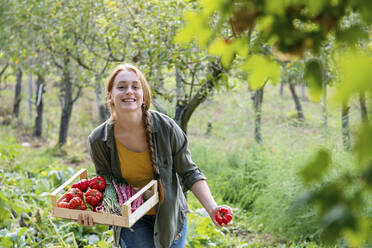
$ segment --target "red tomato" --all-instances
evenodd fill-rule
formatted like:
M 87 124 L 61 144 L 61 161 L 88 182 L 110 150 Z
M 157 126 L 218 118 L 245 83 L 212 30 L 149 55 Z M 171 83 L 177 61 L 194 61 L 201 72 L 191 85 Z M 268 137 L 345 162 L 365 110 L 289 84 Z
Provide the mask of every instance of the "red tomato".
M 100 191 L 101 192 L 103 192 L 104 191 L 106 187 L 106 183 L 105 179 L 101 176 L 97 176 L 93 178 L 89 181 L 89 187 L 92 189 L 96 189 Z
M 78 188 L 84 192 L 88 189 L 89 185 L 89 181 L 87 179 L 83 179 L 78 182 L 72 185 L 72 188 Z
M 224 224 L 228 224 L 232 219 L 233 215 L 231 209 L 223 207 L 221 207 L 218 211 L 216 215 L 216 220 L 219 225 Z
M 93 206 L 97 205 L 102 199 L 103 197 L 103 195 L 99 190 L 95 189 L 89 189 L 85 194 L 85 196 L 86 202 Z
M 81 198 L 82 200 L 83 196 L 83 191 L 82 193 L 81 189 L 77 188 L 72 188 L 67 191 L 66 196 L 67 201 L 70 201 L 72 198 L 77 197 Z
M 60 201 L 62 202 L 57 203 L 57 207 L 62 208 L 69 208 L 68 205 L 69 207 L 69 203 L 64 201 Z
M 72 209 L 76 209 L 80 207 L 83 203 L 82 199 L 78 197 L 75 197 L 71 199 L 68 204 L 68 208 Z

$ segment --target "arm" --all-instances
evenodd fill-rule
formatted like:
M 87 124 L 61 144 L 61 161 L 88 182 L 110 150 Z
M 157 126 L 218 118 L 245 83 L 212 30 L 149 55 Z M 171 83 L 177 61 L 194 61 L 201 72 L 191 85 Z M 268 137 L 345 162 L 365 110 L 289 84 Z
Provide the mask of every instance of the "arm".
M 217 205 L 211 193 L 207 183 L 205 180 L 200 180 L 196 182 L 191 186 L 191 190 L 196 197 L 202 205 L 206 210 L 211 217 L 213 213 L 213 212 L 217 207 Z
M 191 154 L 188 148 L 188 144 L 186 136 L 176 123 L 173 129 L 172 128 L 173 133 L 171 141 L 172 150 L 176 152 L 173 154 L 174 164 L 175 171 L 178 173 L 186 190 L 190 189 L 206 210 L 211 218 L 215 225 L 221 227 L 216 220 L 216 215 L 218 211 L 221 207 L 227 208 L 231 210 L 228 206 L 222 205 L 224 206 L 218 206 L 215 201 L 211 193 L 207 183 L 204 175 L 192 160 L 191 158 Z
M 207 183 L 206 180 L 200 180 L 196 182 L 191 186 L 191 190 L 196 197 L 205 209 L 216 226 L 222 227 L 216 221 L 216 215 L 221 206 L 218 206 L 215 201 L 211 193 Z M 223 207 L 230 208 L 226 206 L 225 206 Z

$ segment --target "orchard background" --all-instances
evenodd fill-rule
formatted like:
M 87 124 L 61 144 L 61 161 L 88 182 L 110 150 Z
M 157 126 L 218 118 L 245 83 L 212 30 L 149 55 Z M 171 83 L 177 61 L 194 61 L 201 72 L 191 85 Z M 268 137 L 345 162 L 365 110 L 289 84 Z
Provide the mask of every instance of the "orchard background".
M 134 63 L 145 73 L 153 92 L 153 108 L 172 117 L 188 135 L 193 159 L 207 176 L 212 192 L 218 202 L 231 205 L 234 209 L 234 224 L 229 228 L 216 229 L 191 193 L 187 196 L 192 211 L 189 215 L 187 247 L 372 247 L 372 199 L 372 127 L 371 123 L 372 59 L 372 3 L 368 0 L 203 0 L 197 1 L 157 0 L 98 0 L 61 1 L 49 0 L 0 0 L 0 7 L 0 176 L 0 247 L 112 247 L 112 231 L 106 226 L 83 227 L 74 222 L 51 218 L 49 193 L 81 168 L 87 168 L 90 176 L 94 174 L 94 167 L 87 153 L 87 137 L 91 130 L 108 117 L 103 87 L 110 71 L 120 62 Z

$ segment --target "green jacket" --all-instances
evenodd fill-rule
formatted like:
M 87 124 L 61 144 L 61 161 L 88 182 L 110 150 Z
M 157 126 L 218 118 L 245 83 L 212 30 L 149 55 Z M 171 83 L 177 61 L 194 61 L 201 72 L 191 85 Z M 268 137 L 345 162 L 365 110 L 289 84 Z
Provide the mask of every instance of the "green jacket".
M 187 190 L 198 180 L 205 180 L 206 178 L 192 160 L 188 145 L 187 137 L 175 122 L 167 116 L 155 111 L 151 111 L 151 125 L 155 156 L 156 163 L 159 169 L 160 174 L 160 178 L 164 187 L 164 201 L 159 205 L 154 228 L 154 243 L 157 248 L 169 248 L 173 243 L 177 235 L 181 232 L 188 209 L 182 186 Z M 98 175 L 112 175 L 120 180 L 124 180 L 121 173 L 120 163 L 114 138 L 114 128 L 113 121 L 110 119 L 105 122 L 93 130 L 89 137 L 89 150 Z M 114 235 L 115 243 L 118 247 L 119 245 L 121 227 L 114 227 Z

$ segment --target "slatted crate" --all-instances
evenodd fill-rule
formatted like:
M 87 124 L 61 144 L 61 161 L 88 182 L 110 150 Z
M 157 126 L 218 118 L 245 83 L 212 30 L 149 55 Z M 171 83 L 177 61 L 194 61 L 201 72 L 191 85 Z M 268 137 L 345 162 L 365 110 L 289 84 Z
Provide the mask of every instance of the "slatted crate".
M 106 213 L 99 213 L 90 211 L 82 210 L 77 210 L 57 207 L 57 194 L 61 191 L 65 189 L 68 185 L 73 184 L 74 180 L 79 177 L 81 181 L 81 179 L 88 179 L 88 174 L 86 169 L 82 169 L 76 173 L 63 184 L 51 193 L 51 200 L 52 206 L 51 215 L 54 217 L 58 217 L 73 220 L 77 220 L 80 213 L 88 214 L 93 217 L 93 222 L 97 224 L 111 225 L 115 226 L 126 227 L 130 227 L 132 226 L 153 207 L 159 202 L 159 197 L 157 187 L 158 187 L 156 179 L 151 181 L 123 204 L 121 210 L 122 216 Z M 150 188 L 151 195 L 143 204 L 132 213 L 131 208 L 131 203 L 136 199 L 142 194 Z

